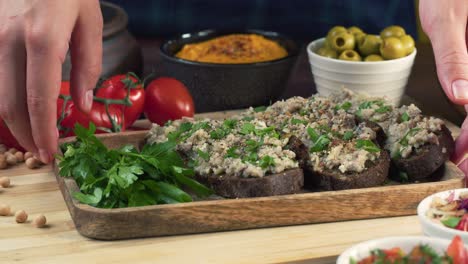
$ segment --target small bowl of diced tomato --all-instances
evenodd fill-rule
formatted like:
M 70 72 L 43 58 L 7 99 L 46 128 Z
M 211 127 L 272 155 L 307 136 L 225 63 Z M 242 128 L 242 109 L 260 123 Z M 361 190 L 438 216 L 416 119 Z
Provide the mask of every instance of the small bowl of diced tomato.
M 461 264 L 468 263 L 468 252 L 459 236 L 454 237 L 452 241 L 443 239 L 419 236 L 409 236 L 407 237 L 388 237 L 364 242 L 351 247 L 341 254 L 337 260 L 337 264 L 368 264 L 377 263 L 406 263 L 410 264 L 423 263 L 444 263 Z

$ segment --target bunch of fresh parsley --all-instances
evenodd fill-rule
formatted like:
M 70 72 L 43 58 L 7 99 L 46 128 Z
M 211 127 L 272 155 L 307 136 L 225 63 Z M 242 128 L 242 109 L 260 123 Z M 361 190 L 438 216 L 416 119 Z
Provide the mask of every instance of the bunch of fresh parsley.
M 150 144 L 145 145 L 140 152 L 133 145 L 126 145 L 117 149 L 109 149 L 94 135 L 96 128 L 91 123 L 88 130 L 79 124 L 75 126 L 76 142 L 62 144 L 63 157 L 58 155 L 60 176 L 74 178 L 81 190 L 72 195 L 82 203 L 101 208 L 118 208 L 149 205 L 188 202 L 192 201 L 192 197 L 182 189 L 188 188 L 201 198 L 212 194 L 211 190 L 193 179 L 194 170 L 186 167 L 182 159 L 175 149 L 176 143 L 170 140 L 164 143 Z

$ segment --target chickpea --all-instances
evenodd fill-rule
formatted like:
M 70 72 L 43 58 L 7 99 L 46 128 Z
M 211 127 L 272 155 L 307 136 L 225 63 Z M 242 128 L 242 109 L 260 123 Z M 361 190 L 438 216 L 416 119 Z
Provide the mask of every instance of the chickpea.
M 27 221 L 28 217 L 27 213 L 23 210 L 20 210 L 15 213 L 15 219 L 17 223 L 23 223 Z
M 42 214 L 39 215 L 34 219 L 33 224 L 35 227 L 40 228 L 45 227 L 47 221 L 45 216 Z
M 2 188 L 6 188 L 10 187 L 10 179 L 7 177 L 1 177 L 0 180 L 0 186 L 4 187 Z
M 0 204 L 0 216 L 9 216 L 11 212 L 11 210 L 10 206 L 4 204 Z
M 16 165 L 18 161 L 18 160 L 16 156 L 12 154 L 7 152 L 6 157 L 6 161 L 8 165 Z
M 23 152 L 19 151 L 14 154 L 16 157 L 18 162 L 23 162 L 24 160 L 24 156 Z
M 38 159 L 34 157 L 31 157 L 27 159 L 25 163 L 28 168 L 30 169 L 34 169 L 38 168 L 41 164 L 41 163 Z
M 28 160 L 26 159 L 30 158 L 34 156 L 32 152 L 26 152 L 24 155 L 24 160 Z
M 10 148 L 8 151 L 9 153 L 14 154 L 18 151 L 16 148 Z

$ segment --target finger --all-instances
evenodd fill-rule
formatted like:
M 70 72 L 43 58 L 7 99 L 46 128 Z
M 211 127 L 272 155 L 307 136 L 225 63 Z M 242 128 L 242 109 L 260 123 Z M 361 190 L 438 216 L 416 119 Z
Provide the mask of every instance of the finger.
M 25 52 L 24 41 L 21 36 L 21 32 L 16 19 L 12 19 L 0 29 L 0 83 L 4 84 L 0 86 L 0 115 L 21 146 L 30 151 L 35 152 L 36 148 L 32 137 L 29 116 L 26 103 L 25 66 L 26 56 Z
M 102 34 L 103 24 L 99 1 L 91 0 L 82 5 L 80 11 L 71 40 L 71 58 L 72 64 L 71 75 L 71 93 L 73 100 L 81 111 L 85 112 L 89 112 L 92 106 L 93 98 L 93 90 L 101 73 L 102 53 Z
M 56 125 L 56 101 L 58 96 L 61 79 L 61 66 L 63 62 L 68 48 L 68 44 L 76 17 L 76 9 L 68 7 L 61 9 L 56 1 L 54 5 L 49 5 L 47 9 L 42 8 L 28 14 L 25 20 L 25 38 L 27 59 L 26 68 L 26 80 L 27 102 L 33 138 L 38 151 L 39 156 L 42 162 L 47 163 L 52 160 L 52 154 L 57 151 L 57 145 L 58 135 Z
M 465 176 L 468 176 L 468 158 L 466 159 L 462 162 L 462 163 L 457 166 L 464 172 Z
M 466 33 L 467 18 L 465 10 L 452 11 L 452 16 L 443 21 L 438 21 L 432 24 L 426 32 L 431 40 L 435 58 L 439 80 L 446 94 L 452 102 L 459 104 L 468 104 L 468 58 L 466 42 Z
M 453 160 L 455 164 L 458 164 L 462 162 L 468 157 L 468 117 L 467 117 L 464 122 L 462 126 L 461 134 L 459 136 L 456 141 L 455 150 L 452 160 Z

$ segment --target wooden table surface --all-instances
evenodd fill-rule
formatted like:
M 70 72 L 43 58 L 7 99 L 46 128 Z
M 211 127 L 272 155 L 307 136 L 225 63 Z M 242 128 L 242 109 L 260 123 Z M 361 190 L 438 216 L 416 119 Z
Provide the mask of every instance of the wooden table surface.
M 12 217 L 0 217 L 0 263 L 164 263 L 279 263 L 283 262 L 306 263 L 334 263 L 337 256 L 348 247 L 361 241 L 387 236 L 404 235 L 423 235 L 416 216 L 388 218 L 309 225 L 193 235 L 131 240 L 111 242 L 90 240 L 78 234 L 68 212 L 50 166 L 46 166 L 37 170 L 29 170 L 22 164 L 0 172 L 0 177 L 7 176 L 11 178 L 12 188 L 0 189 L 0 204 L 9 204 L 13 210 L 24 209 L 32 219 L 39 213 L 45 214 L 49 224 L 48 228 L 39 229 L 32 226 L 30 220 L 24 224 L 17 224 Z M 430 47 L 420 47 L 408 93 L 419 101 L 430 105 L 433 113 L 447 117 L 456 123 L 462 119 L 445 100 L 441 98 L 442 94 L 438 87 L 431 55 Z M 285 98 L 292 94 L 306 95 L 312 91 L 305 87 L 313 87 L 310 76 L 304 77 L 309 68 L 302 62 L 298 62 L 299 71 L 285 93 Z M 154 53 L 150 46 L 151 42 L 143 42 L 146 68 L 150 67 Z

